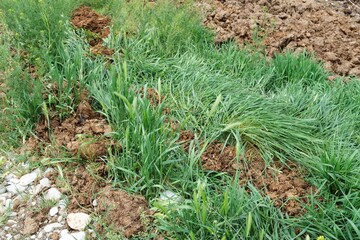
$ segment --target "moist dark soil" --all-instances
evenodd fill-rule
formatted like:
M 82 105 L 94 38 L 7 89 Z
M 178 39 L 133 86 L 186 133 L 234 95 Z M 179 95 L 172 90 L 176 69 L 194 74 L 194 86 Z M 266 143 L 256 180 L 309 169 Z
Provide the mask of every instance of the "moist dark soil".
M 206 170 L 221 172 L 226 172 L 233 175 L 238 171 L 240 172 L 240 185 L 245 187 L 249 183 L 253 184 L 255 187 L 266 195 L 274 202 L 274 206 L 278 207 L 285 213 L 291 216 L 298 216 L 304 213 L 303 204 L 308 202 L 308 197 L 310 193 L 315 191 L 316 189 L 308 184 L 304 179 L 304 171 L 300 166 L 292 162 L 287 163 L 287 166 L 278 161 L 273 161 L 273 163 L 267 166 L 260 153 L 255 146 L 247 147 L 244 154 L 239 156 L 239 161 L 236 160 L 236 146 L 227 146 L 221 143 L 215 141 L 209 145 L 201 157 L 201 161 L 202 167 Z M 194 134 L 188 131 L 183 131 L 180 135 L 179 141 L 187 152 L 190 143 L 194 138 Z
M 103 38 L 106 38 L 110 33 L 110 28 L 109 28 L 111 21 L 110 17 L 99 14 L 89 7 L 85 6 L 82 6 L 74 10 L 71 20 L 71 22 L 75 28 L 85 29 L 91 33 L 88 40 L 90 45 L 90 52 L 95 55 L 100 55 L 109 56 L 113 55 L 114 51 L 113 49 L 110 49 L 103 45 Z
M 292 0 L 215 0 L 210 2 L 210 6 L 206 7 L 207 11 L 207 16 L 204 24 L 216 32 L 216 36 L 215 41 L 219 44 L 233 40 L 242 46 L 252 44 L 256 44 L 257 46 L 264 47 L 266 55 L 272 57 L 276 53 L 281 53 L 287 50 L 298 52 L 306 51 L 314 53 L 316 57 L 324 62 L 327 69 L 341 75 L 351 75 L 360 76 L 360 5 L 359 1 L 351 1 L 355 4 L 352 4 L 348 1 L 338 1 Z

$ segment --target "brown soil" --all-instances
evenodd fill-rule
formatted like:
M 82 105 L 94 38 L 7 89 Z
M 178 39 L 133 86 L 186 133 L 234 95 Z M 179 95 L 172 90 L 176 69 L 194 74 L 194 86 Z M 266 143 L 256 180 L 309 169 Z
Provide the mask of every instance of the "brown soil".
M 146 88 L 146 98 L 149 100 L 151 105 L 153 106 L 157 106 L 163 101 L 164 97 L 165 96 L 160 96 L 156 89 L 152 88 Z M 145 98 L 144 89 L 141 89 L 138 91 L 135 92 L 139 92 L 141 98 Z
M 203 168 L 209 170 L 227 172 L 231 174 L 235 174 L 236 170 L 240 170 L 240 184 L 246 186 L 249 181 L 258 189 L 261 190 L 274 201 L 274 205 L 291 216 L 301 215 L 304 211 L 301 205 L 307 201 L 306 196 L 310 194 L 314 189 L 304 180 L 304 175 L 301 167 L 293 163 L 289 163 L 289 167 L 277 161 L 269 166 L 266 165 L 259 152 L 255 147 L 250 147 L 246 149 L 244 156 L 240 156 L 239 162 L 236 162 L 236 148 L 233 146 L 225 146 L 221 143 L 215 143 L 210 145 L 201 157 Z
M 325 62 L 325 67 L 329 70 L 341 75 L 355 75 L 360 76 L 360 15 L 355 12 L 356 7 L 352 6 L 352 15 L 345 15 L 343 12 L 335 11 L 341 9 L 324 3 L 319 3 L 314 0 L 274 0 L 270 1 L 264 0 L 246 0 L 236 1 L 216 0 L 211 3 L 215 10 L 209 12 L 205 22 L 207 26 L 215 30 L 217 36 L 215 40 L 219 44 L 233 39 L 241 45 L 254 44 L 253 35 L 256 34 L 264 40 L 259 43 L 265 47 L 265 51 L 268 56 L 272 56 L 278 52 L 283 52 L 287 50 L 298 52 L 305 50 L 309 52 L 314 52 L 315 56 Z
M 112 130 L 104 118 L 93 110 L 90 104 L 87 100 L 83 100 L 79 105 L 75 114 L 62 122 L 60 122 L 59 117 L 56 116 L 50 120 L 50 125 L 45 119 L 35 127 L 36 137 L 30 137 L 26 144 L 26 149 L 36 149 L 44 143 L 49 143 L 53 139 L 57 146 L 61 146 L 65 147 L 74 155 L 79 155 L 82 159 L 89 160 L 97 159 L 102 156 L 106 155 L 109 147 L 111 146 L 121 148 L 121 146 L 115 146 L 114 142 L 104 135 L 109 134 Z
M 110 32 L 109 27 L 110 21 L 111 21 L 109 17 L 101 15 L 97 13 L 89 7 L 85 6 L 83 6 L 74 10 L 71 20 L 71 23 L 76 27 L 85 29 L 99 35 L 100 38 L 104 38 L 108 36 Z
M 99 14 L 90 8 L 91 7 L 83 6 L 74 10 L 71 20 L 72 25 L 77 28 L 81 28 L 91 32 L 91 36 L 89 40 L 89 44 L 91 45 L 90 50 L 94 55 L 99 55 L 110 56 L 114 54 L 114 50 L 110 49 L 103 45 L 102 46 L 103 41 L 102 39 L 107 37 L 110 33 L 110 29 L 109 27 L 111 20 L 108 16 L 104 16 Z
M 151 213 L 148 209 L 148 202 L 141 196 L 132 196 L 121 190 L 112 189 L 110 184 L 99 178 L 97 179 L 89 173 L 89 171 L 83 166 L 77 166 L 76 170 L 72 171 L 66 171 L 66 177 L 70 185 L 71 195 L 68 210 L 74 212 L 83 212 L 84 208 L 101 215 L 107 226 L 111 226 L 116 231 L 123 234 L 124 236 L 129 237 L 137 234 L 144 230 L 144 225 L 142 219 L 143 216 L 151 215 Z M 102 176 L 107 175 L 105 166 L 101 166 L 95 170 L 94 174 Z M 92 203 L 95 198 L 97 200 L 98 206 L 94 207 Z M 101 226 L 99 230 L 101 231 Z
M 144 197 L 140 196 L 131 196 L 127 193 L 123 191 L 119 190 L 112 190 L 110 185 L 103 189 L 98 199 L 99 205 L 98 212 L 106 217 L 107 225 L 119 230 L 123 233 L 125 237 L 129 237 L 138 233 L 144 230 L 144 227 L 142 219 L 142 215 L 152 214 L 148 209 L 148 204 Z
M 250 182 L 258 189 L 264 192 L 273 201 L 275 206 L 279 208 L 284 212 L 291 216 L 301 215 L 304 211 L 302 204 L 308 201 L 307 196 L 316 189 L 312 187 L 304 180 L 304 174 L 300 166 L 291 162 L 286 166 L 279 161 L 275 161 L 270 166 L 266 166 L 266 164 L 258 150 L 254 147 L 247 147 L 243 156 L 239 156 L 239 161 L 236 161 L 236 146 L 225 146 L 223 143 L 213 142 L 207 148 L 201 157 L 202 165 L 205 170 L 221 172 L 227 172 L 233 175 L 240 170 L 240 185 L 245 186 Z M 194 139 L 194 134 L 188 131 L 182 131 L 178 142 L 182 143 L 184 148 L 188 150 L 190 141 Z

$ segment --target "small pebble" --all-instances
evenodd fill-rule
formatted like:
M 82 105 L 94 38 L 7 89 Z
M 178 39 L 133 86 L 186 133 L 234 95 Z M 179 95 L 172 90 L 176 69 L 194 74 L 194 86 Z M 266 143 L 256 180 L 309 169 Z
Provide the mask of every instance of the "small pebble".
M 39 181 L 39 185 L 44 188 L 45 187 L 50 187 L 51 185 L 51 183 L 49 179 L 48 178 L 44 178 Z
M 37 174 L 33 172 L 31 173 L 29 173 L 24 175 L 20 178 L 19 183 L 24 186 L 30 185 L 37 177 Z
M 96 207 L 97 207 L 98 204 L 96 199 L 94 199 L 92 203 L 93 206 Z
M 51 217 L 55 216 L 58 212 L 58 210 L 59 212 L 58 207 L 52 207 L 49 212 L 49 214 Z
M 62 228 L 63 226 L 62 224 L 58 223 L 52 223 L 50 224 L 49 224 L 44 227 L 44 231 L 48 233 L 52 232 L 56 229 Z
M 47 192 L 44 198 L 47 200 L 52 200 L 57 201 L 61 198 L 61 194 L 59 190 L 56 188 L 50 188 Z

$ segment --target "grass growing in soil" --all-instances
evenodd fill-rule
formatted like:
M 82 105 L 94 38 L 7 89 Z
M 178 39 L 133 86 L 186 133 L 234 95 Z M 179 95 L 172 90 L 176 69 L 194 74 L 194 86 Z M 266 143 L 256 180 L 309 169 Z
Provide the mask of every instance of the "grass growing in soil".
M 19 1 L 4 0 L 0 3 L 3 24 L 9 31 L 1 40 L 4 44 L 0 50 L 8 61 L 0 60 L 0 72 L 5 74 L 1 81 L 7 85 L 6 98 L 0 102 L 6 109 L 1 116 L 1 147 L 6 152 L 17 138 L 20 143 L 35 133 L 32 127 L 42 119 L 49 121 L 56 115 L 63 119 L 75 112 L 84 90 L 88 91 L 95 109 L 105 116 L 113 130 L 112 138 L 122 145 L 122 151 L 109 152 L 106 160 L 114 185 L 130 192 L 143 194 L 157 212 L 152 223 L 161 235 L 174 239 L 288 239 L 324 236 L 328 239 L 360 239 L 360 233 L 360 122 L 360 82 L 356 79 L 349 82 L 338 79 L 328 82 L 329 74 L 309 53 L 277 55 L 271 60 L 259 53 L 238 48 L 233 42 L 218 46 L 212 43 L 212 34 L 203 27 L 192 2 L 180 4 L 172 1 L 159 1 L 153 4 L 140 1 L 26 1 L 29 5 Z M 247 146 L 256 146 L 269 167 L 275 160 L 287 165 L 291 160 L 306 169 L 306 181 L 315 187 L 301 215 L 289 216 L 280 209 L 250 181 L 244 186 L 240 186 L 237 179 L 240 171 L 233 176 L 226 173 L 206 170 L 201 167 L 201 155 L 214 140 L 236 147 L 237 160 L 243 159 Z M 90 57 L 85 33 L 74 29 L 68 22 L 71 11 L 81 4 L 87 4 L 110 16 L 112 20 L 111 34 L 103 43 L 115 51 L 110 64 L 106 57 Z M 182 198 L 170 204 L 159 200 L 159 194 L 165 190 L 171 190 Z M 177 140 L 182 130 L 192 131 L 195 136 L 186 148 Z M 159 102 L 155 105 L 146 93 L 149 88 L 155 91 Z M 33 65 L 37 70 L 34 78 L 26 69 Z M 178 126 L 174 129 L 169 122 L 173 122 Z M 56 92 L 51 86 L 57 86 Z

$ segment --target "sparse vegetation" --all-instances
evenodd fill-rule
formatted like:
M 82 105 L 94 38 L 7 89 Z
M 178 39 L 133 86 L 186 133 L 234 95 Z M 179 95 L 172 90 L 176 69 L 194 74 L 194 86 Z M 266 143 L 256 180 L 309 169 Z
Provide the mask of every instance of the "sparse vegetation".
M 360 81 L 355 78 L 346 83 L 342 77 L 328 82 L 329 74 L 313 56 L 305 52 L 295 55 L 289 52 L 268 59 L 259 52 L 239 49 L 233 41 L 217 47 L 212 41 L 212 33 L 203 27 L 191 2 L 180 4 L 166 0 L 149 4 L 142 1 L 63 1 L 31 0 L 23 1 L 1 0 L 2 22 L 7 29 L 1 37 L 0 82 L 0 91 L 6 92 L 6 98 L 0 98 L 2 113 L 0 117 L 0 147 L 6 152 L 24 143 L 29 136 L 36 135 L 34 126 L 42 120 L 50 122 L 55 116 L 62 120 L 76 112 L 85 90 L 92 101 L 92 106 L 106 118 L 112 129 L 111 137 L 121 148 L 109 149 L 105 161 L 114 185 L 132 193 L 143 194 L 155 212 L 151 228 L 157 228 L 155 233 L 173 239 L 291 239 L 324 236 L 328 239 L 360 239 Z M 279 159 L 284 166 L 293 161 L 306 171 L 306 181 L 315 188 L 304 205 L 305 210 L 302 215 L 290 216 L 274 205 L 273 201 L 250 181 L 244 186 L 239 183 L 239 169 L 234 175 L 203 169 L 201 156 L 214 140 L 236 148 L 236 160 L 246 159 L 245 148 L 256 145 L 268 167 Z M 111 62 L 104 56 L 91 57 L 86 32 L 74 29 L 68 21 L 72 10 L 81 4 L 91 5 L 112 18 L 111 34 L 104 41 L 104 45 L 115 50 Z M 170 190 L 181 196 L 181 201 L 168 204 L 159 204 L 159 194 L 165 190 Z M 195 133 L 187 148 L 183 146 L 178 137 L 184 129 Z M 159 100 L 155 105 L 151 96 L 146 95 L 148 89 L 154 89 Z M 30 65 L 36 68 L 35 78 L 28 70 Z M 80 156 L 75 155 L 69 161 L 79 162 Z M 108 237 L 118 235 L 108 231 Z M 60 163 L 59 156 L 52 163 Z M 147 239 L 142 235 L 139 239 Z

